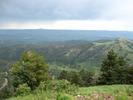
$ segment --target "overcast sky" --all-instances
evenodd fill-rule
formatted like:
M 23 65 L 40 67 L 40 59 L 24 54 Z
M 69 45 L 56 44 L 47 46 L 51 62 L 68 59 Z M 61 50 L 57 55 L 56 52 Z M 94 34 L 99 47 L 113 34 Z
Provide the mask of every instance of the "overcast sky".
M 133 31 L 133 0 L 0 0 L 0 28 L 3 29 L 11 28 L 12 29 L 36 29 L 40 28 L 49 29 L 70 29 L 91 30 L 124 30 Z

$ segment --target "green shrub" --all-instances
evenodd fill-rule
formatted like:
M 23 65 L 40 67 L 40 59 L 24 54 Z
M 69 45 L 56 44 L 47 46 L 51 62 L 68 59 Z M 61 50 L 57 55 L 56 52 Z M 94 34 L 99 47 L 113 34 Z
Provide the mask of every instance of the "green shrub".
M 23 95 L 21 96 L 29 94 L 31 91 L 30 86 L 29 88 L 27 84 L 21 84 L 23 85 L 19 85 L 16 90 L 16 95 Z
M 59 92 L 63 92 L 71 94 L 72 93 L 76 93 L 76 92 L 78 89 L 78 87 L 73 84 L 72 85 L 69 81 L 65 80 L 49 80 L 51 81 L 41 82 L 41 83 L 39 87 L 38 88 L 39 90 L 44 91 L 52 91 Z
M 133 96 L 133 87 L 127 87 L 126 90 L 127 95 L 129 96 Z
M 73 100 L 72 96 L 65 94 L 58 94 L 56 98 L 56 100 Z
M 0 100 L 3 98 L 7 98 L 13 95 L 13 91 L 14 92 L 12 88 L 7 86 L 5 88 L 0 91 Z
M 119 100 L 128 100 L 128 96 L 126 95 L 118 95 L 114 97 L 116 98 L 114 99 Z

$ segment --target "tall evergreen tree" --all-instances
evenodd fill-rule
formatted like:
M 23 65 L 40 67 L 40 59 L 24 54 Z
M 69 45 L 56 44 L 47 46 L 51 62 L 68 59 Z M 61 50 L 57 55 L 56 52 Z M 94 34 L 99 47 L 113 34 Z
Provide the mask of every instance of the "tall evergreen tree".
M 125 67 L 126 63 L 126 62 L 123 58 L 118 56 L 114 51 L 112 48 L 108 53 L 107 56 L 102 63 L 101 72 L 100 82 L 103 84 L 108 84 L 121 83 L 121 77 L 120 77 L 122 73 L 121 73 L 123 68 Z

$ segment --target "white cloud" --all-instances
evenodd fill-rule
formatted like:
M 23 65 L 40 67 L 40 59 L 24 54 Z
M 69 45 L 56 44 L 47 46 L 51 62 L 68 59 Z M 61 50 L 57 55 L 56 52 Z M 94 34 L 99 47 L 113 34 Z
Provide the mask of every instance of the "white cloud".
M 23 22 L 19 23 L 18 22 L 14 23 L 9 23 L 5 25 L 1 25 L 0 24 L 1 28 L 5 29 L 3 28 L 16 29 L 36 29 L 40 28 L 49 29 L 63 29 L 70 30 L 68 29 L 73 30 L 128 30 L 133 31 L 132 29 L 130 29 L 126 23 L 116 20 L 110 20 L 112 21 L 104 20 L 59 20 L 61 21 L 43 22 L 27 22 L 21 23 Z

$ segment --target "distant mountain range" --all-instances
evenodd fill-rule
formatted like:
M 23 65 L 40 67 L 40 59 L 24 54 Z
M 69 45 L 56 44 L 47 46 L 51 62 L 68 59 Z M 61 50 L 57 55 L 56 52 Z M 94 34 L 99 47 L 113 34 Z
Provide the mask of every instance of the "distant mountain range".
M 1 39 L 0 46 L 0 66 L 3 68 L 8 68 L 10 64 L 19 59 L 22 52 L 26 50 L 34 50 L 41 54 L 41 55 L 45 56 L 47 62 L 51 64 L 53 63 L 60 64 L 79 66 L 90 67 L 99 67 L 101 63 L 108 51 L 112 48 L 120 55 L 124 57 L 131 66 L 133 62 L 133 42 L 132 37 L 133 39 L 133 33 L 131 32 L 120 32 L 102 31 L 61 31 L 55 30 L 55 32 L 52 30 L 5 30 L 1 30 L 0 33 L 0 41 Z M 122 38 L 117 38 L 120 37 Z
M 78 40 L 84 40 L 91 41 L 107 39 L 107 40 L 110 39 L 115 39 L 121 37 L 125 37 L 129 39 L 133 39 L 133 32 L 125 31 L 97 31 L 81 30 L 50 30 L 36 29 L 32 30 L 34 29 L 30 29 L 28 30 L 0 30 L 0 43 L 9 42 L 15 43 L 19 42 L 34 43 L 42 42 L 47 41 L 61 41 Z

